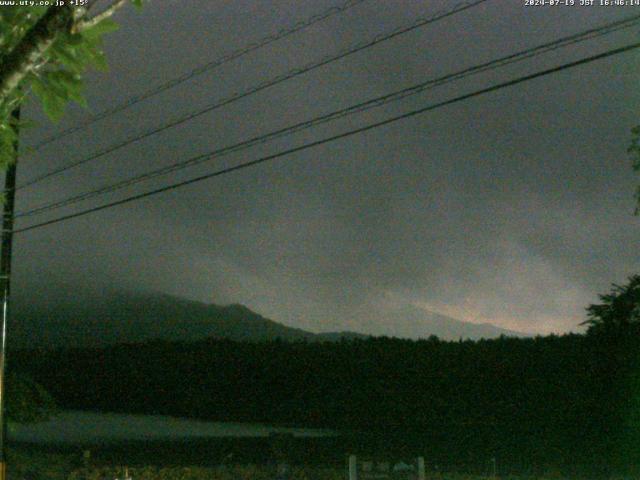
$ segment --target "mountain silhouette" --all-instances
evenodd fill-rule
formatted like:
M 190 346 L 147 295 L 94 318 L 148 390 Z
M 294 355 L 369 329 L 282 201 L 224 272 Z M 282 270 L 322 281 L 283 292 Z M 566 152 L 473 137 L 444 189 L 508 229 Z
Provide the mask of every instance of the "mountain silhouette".
M 278 339 L 286 341 L 337 341 L 344 339 L 365 337 L 369 334 L 414 338 L 436 335 L 443 339 L 474 338 L 491 338 L 503 335 L 521 335 L 488 324 L 476 325 L 416 309 L 408 308 L 387 312 L 369 312 L 376 324 L 384 323 L 390 326 L 387 330 L 374 329 L 366 334 L 350 331 L 314 333 L 285 325 L 264 317 L 243 305 L 235 304 L 219 306 L 156 293 L 105 292 L 86 294 L 40 296 L 37 301 L 14 301 L 7 342 L 17 348 L 97 347 L 119 343 L 131 343 L 155 339 L 175 341 L 192 341 L 210 337 L 225 338 L 238 341 L 266 341 Z M 392 318 L 379 318 L 385 314 Z

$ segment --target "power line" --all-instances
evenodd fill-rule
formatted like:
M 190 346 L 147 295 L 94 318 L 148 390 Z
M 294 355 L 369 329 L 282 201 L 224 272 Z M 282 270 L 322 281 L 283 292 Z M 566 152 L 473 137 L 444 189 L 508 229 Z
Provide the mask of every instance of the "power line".
M 70 205 L 127 187 L 159 176 L 164 175 L 252 147 L 283 136 L 288 135 L 331 121 L 397 101 L 435 87 L 473 75 L 503 67 L 507 65 L 529 59 L 542 54 L 630 27 L 640 22 L 640 14 L 614 22 L 610 23 L 505 56 L 494 60 L 434 79 L 429 80 L 401 90 L 372 99 L 305 121 L 283 128 L 179 162 L 83 193 L 75 195 L 16 214 L 16 218 L 35 215 Z
M 418 19 L 408 26 L 399 27 L 387 34 L 381 34 L 368 41 L 362 42 L 336 54 L 324 57 L 319 61 L 308 64 L 300 68 L 293 69 L 286 73 L 265 81 L 240 93 L 236 93 L 196 111 L 183 116 L 170 122 L 129 138 L 117 144 L 112 145 L 83 159 L 66 165 L 34 178 L 17 187 L 18 190 L 35 184 L 43 180 L 94 160 L 133 143 L 188 121 L 273 86 L 366 49 L 385 41 L 468 9 L 485 2 L 489 0 L 478 0 L 458 3 L 453 9 L 437 13 L 432 16 Z
M 189 80 L 239 58 L 263 47 L 301 31 L 333 16 L 341 13 L 368 0 L 350 0 L 342 5 L 332 7 L 323 12 L 312 16 L 289 27 L 267 36 L 257 41 L 195 68 L 181 75 L 144 92 L 138 95 L 130 97 L 120 104 L 96 114 L 83 122 L 46 138 L 35 145 L 32 150 L 37 150 L 50 143 L 83 129 L 96 122 L 110 116 Z
M 265 81 L 242 92 L 218 101 L 203 108 L 145 132 L 129 138 L 117 144 L 112 145 L 83 159 L 71 163 L 31 179 L 16 188 L 19 190 L 66 171 L 89 162 L 120 149 L 130 144 L 151 136 L 217 109 L 276 85 L 314 70 L 398 36 L 443 19 L 484 3 L 490 0 L 473 0 L 459 3 L 452 9 L 424 18 L 420 18 L 408 26 L 398 28 L 389 33 L 377 36 L 370 40 L 333 55 L 325 57 L 319 61 L 291 70 L 286 73 Z
M 14 233 L 20 233 L 54 224 L 145 198 L 239 170 L 247 168 L 279 158 L 361 133 L 446 106 L 461 102 L 482 95 L 561 71 L 633 50 L 640 47 L 640 42 L 632 44 L 578 60 L 501 83 L 450 99 L 380 121 L 305 144 L 247 162 L 179 182 L 112 202 L 94 207 L 15 230 Z

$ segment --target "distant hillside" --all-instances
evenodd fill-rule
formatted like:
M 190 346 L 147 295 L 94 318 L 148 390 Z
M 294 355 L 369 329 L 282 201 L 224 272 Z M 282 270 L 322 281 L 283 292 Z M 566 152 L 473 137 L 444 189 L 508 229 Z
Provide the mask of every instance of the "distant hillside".
M 241 305 L 218 306 L 160 294 L 109 293 L 98 297 L 73 299 L 62 302 L 31 304 L 17 303 L 14 308 L 11 339 L 12 344 L 19 346 L 99 346 L 117 343 L 136 342 L 151 339 L 184 340 L 196 340 L 208 337 L 219 337 L 242 341 L 260 341 L 278 338 L 285 340 L 313 339 L 314 334 L 269 320 Z
M 18 300 L 14 304 L 9 340 L 14 347 L 103 346 L 118 343 L 128 343 L 156 339 L 191 341 L 211 337 L 226 338 L 237 341 L 264 341 L 279 338 L 286 341 L 304 340 L 311 341 L 337 341 L 344 338 L 367 338 L 365 334 L 346 331 L 322 333 L 314 333 L 280 324 L 238 304 L 223 306 L 198 302 L 162 294 L 122 293 L 104 292 L 100 294 L 88 294 L 39 296 L 33 304 Z M 409 306 L 385 311 L 367 312 L 361 322 L 363 328 L 371 324 L 370 334 L 412 338 L 426 338 L 432 334 L 444 339 L 472 338 L 493 338 L 503 334 L 513 336 L 519 334 L 489 325 L 478 325 L 466 323 Z M 375 328 L 375 325 L 386 325 L 387 329 Z
M 496 338 L 502 335 L 513 337 L 523 337 L 528 335 L 523 333 L 501 328 L 488 323 L 475 323 L 467 322 L 443 315 L 406 303 L 395 302 L 382 304 L 366 311 L 357 313 L 360 323 L 366 322 L 370 327 L 369 332 L 374 335 L 382 335 L 416 339 L 429 337 L 431 335 L 435 335 L 444 340 L 472 339 L 471 340 Z

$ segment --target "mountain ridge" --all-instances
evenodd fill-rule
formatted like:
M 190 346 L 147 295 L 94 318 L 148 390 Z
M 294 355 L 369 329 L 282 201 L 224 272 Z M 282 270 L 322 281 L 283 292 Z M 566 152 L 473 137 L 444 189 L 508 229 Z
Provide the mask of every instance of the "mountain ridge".
M 59 295 L 37 303 L 17 301 L 13 309 L 10 338 L 11 344 L 19 348 L 26 347 L 51 348 L 66 346 L 94 347 L 151 340 L 194 341 L 209 337 L 224 338 L 239 341 L 267 341 L 277 339 L 288 341 L 338 341 L 342 339 L 365 338 L 372 336 L 394 336 L 404 338 L 426 338 L 432 334 L 447 340 L 457 340 L 458 337 L 476 339 L 483 335 L 488 339 L 502 335 L 523 336 L 518 332 L 473 324 L 432 313 L 431 323 L 438 329 L 429 332 L 428 313 L 407 309 L 389 312 L 390 318 L 377 318 L 378 323 L 395 325 L 395 330 L 373 331 L 369 334 L 346 330 L 316 333 L 283 324 L 263 316 L 242 304 L 217 305 L 155 292 L 104 292 L 99 295 Z M 423 334 L 415 335 L 417 330 L 422 330 Z M 416 331 L 415 324 L 422 324 Z

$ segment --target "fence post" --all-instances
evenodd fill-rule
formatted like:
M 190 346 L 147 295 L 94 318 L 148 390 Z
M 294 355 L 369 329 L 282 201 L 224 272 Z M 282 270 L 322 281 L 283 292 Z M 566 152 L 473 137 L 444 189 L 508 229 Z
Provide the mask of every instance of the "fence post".
M 426 477 L 425 472 L 425 464 L 424 457 L 420 456 L 417 461 L 418 463 L 418 480 L 425 480 Z
M 357 460 L 355 455 L 350 455 L 349 458 L 348 462 L 349 480 L 357 480 Z

